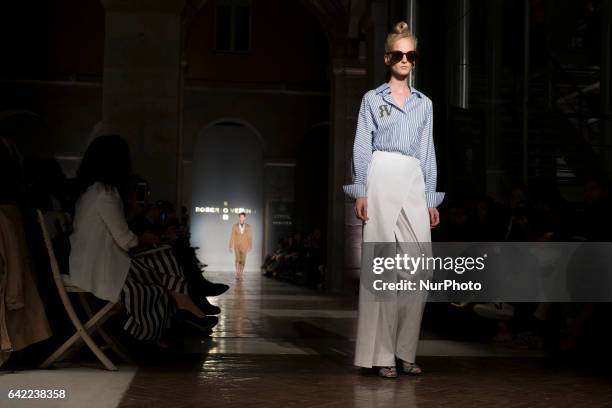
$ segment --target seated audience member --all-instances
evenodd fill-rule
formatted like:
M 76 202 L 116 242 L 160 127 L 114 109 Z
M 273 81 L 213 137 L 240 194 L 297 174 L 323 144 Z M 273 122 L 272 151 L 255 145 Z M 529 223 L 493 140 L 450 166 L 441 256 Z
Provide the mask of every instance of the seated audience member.
M 10 139 L 0 136 L 0 196 L 0 366 L 10 357 L 11 353 L 21 350 L 26 351 L 26 347 L 51 337 L 51 333 L 44 306 L 40 299 L 35 277 L 31 267 L 31 260 L 25 237 L 24 218 L 20 206 L 23 188 L 21 184 L 22 168 L 22 158 L 16 146 Z
M 2 188 L 0 188 L 0 203 L 12 205 L 17 205 L 22 191 L 21 178 L 23 159 L 21 154 L 12 140 L 6 137 L 0 136 L 0 180 L 2 183 Z
M 576 216 L 576 235 L 582 236 L 586 241 L 605 242 L 612 240 L 612 213 L 610 212 L 611 202 L 609 190 L 609 181 L 603 176 L 598 177 L 594 176 L 589 178 L 585 181 L 583 193 L 583 202 L 578 209 Z
M 139 236 L 130 231 L 123 209 L 123 201 L 131 174 L 131 162 L 129 146 L 119 135 L 97 137 L 89 146 L 76 173 L 80 192 L 76 205 L 69 263 L 70 275 L 75 285 L 92 293 L 99 298 L 111 301 L 122 300 L 127 318 L 123 327 L 129 334 L 139 340 L 152 340 L 163 346 L 162 336 L 164 329 L 168 328 L 176 307 L 192 314 L 194 319 L 204 320 L 206 316 L 191 300 L 187 294 L 187 286 L 180 270 L 174 271 L 175 276 L 170 276 L 167 270 L 159 270 L 130 255 L 129 251 L 135 247 L 156 245 L 160 240 L 153 234 L 146 232 Z M 210 326 L 210 320 L 201 322 Z M 182 283 L 177 287 L 177 280 Z
M 262 266 L 265 276 L 275 277 L 278 270 L 283 266 L 284 262 L 284 258 L 287 253 L 289 245 L 289 238 L 280 238 L 278 244 L 278 245 L 274 253 L 267 255 Z
M 474 231 L 472 227 L 469 223 L 470 219 L 467 202 L 463 197 L 458 199 L 452 200 L 447 204 L 445 215 L 446 222 L 436 229 L 432 230 L 433 237 L 436 241 L 457 242 L 463 242 L 472 241 L 474 237 Z
M 71 197 L 70 184 L 57 160 L 53 158 L 36 158 L 25 159 L 24 165 L 25 193 L 29 205 L 41 210 L 53 212 L 69 212 L 73 211 L 74 198 Z
M 324 257 L 321 240 L 321 231 L 317 228 L 309 235 L 305 243 L 306 251 L 303 267 L 307 283 L 310 286 L 317 286 L 321 284 L 324 279 L 323 273 L 324 271 Z
M 494 242 L 503 240 L 506 232 L 506 221 L 502 206 L 493 200 L 494 199 L 486 194 L 476 199 L 474 207 L 474 223 L 469 227 L 473 229 L 472 239 L 481 242 Z
M 313 287 L 321 287 L 324 278 L 325 262 L 325 256 L 322 247 L 322 235 L 320 229 L 316 228 L 312 233 L 308 234 L 303 237 L 301 232 L 296 232 L 293 236 L 288 236 L 279 240 L 277 248 L 273 253 L 266 255 L 262 267 L 264 276 L 277 278 L 291 281 L 300 284 L 304 284 Z
M 128 201 L 129 211 L 128 209 L 129 228 L 139 236 L 147 232 L 156 234 L 163 243 L 170 246 L 178 264 L 182 271 L 187 282 L 191 299 L 206 315 L 220 314 L 220 308 L 210 303 L 206 297 L 219 295 L 229 289 L 228 285 L 210 282 L 202 274 L 202 265 L 198 260 L 195 254 L 195 248 L 191 247 L 189 240 L 190 236 L 188 231 L 179 221 L 174 206 L 169 201 L 159 200 L 152 205 L 149 200 L 150 190 L 146 181 L 138 178 L 132 184 L 132 192 Z

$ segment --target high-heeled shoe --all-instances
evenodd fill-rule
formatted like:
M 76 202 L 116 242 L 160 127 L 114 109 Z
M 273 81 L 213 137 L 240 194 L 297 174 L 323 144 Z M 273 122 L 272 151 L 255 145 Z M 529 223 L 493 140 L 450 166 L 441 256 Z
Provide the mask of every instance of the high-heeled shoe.
M 218 322 L 218 318 L 215 316 L 210 316 L 198 317 L 192 313 L 186 310 L 179 309 L 175 314 L 175 318 L 181 321 L 185 324 L 190 326 L 200 331 L 201 332 L 210 334 L 213 328 Z
M 207 280 L 203 279 L 199 289 L 201 293 L 205 296 L 219 296 L 225 292 L 229 289 L 229 285 L 218 283 L 214 283 Z
M 407 374 L 417 376 L 422 374 L 422 370 L 420 366 L 413 362 L 412 363 L 408 362 L 402 361 L 402 371 Z
M 391 366 L 389 367 L 380 367 L 378 371 L 378 375 L 383 378 L 397 378 L 398 376 L 397 370 L 395 366 Z
M 196 300 L 194 300 L 194 302 L 202 312 L 206 315 L 216 315 L 220 314 L 221 310 L 218 306 L 211 304 L 206 297 L 201 297 Z

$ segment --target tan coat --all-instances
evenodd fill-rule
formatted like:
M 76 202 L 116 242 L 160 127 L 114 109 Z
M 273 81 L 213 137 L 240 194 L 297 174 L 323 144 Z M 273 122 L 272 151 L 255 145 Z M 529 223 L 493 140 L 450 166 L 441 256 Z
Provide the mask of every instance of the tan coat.
M 234 249 L 242 251 L 250 251 L 252 247 L 252 229 L 250 224 L 245 224 L 245 230 L 241 235 L 240 230 L 239 223 L 233 224 L 229 245 L 230 249 Z
M 52 335 L 47 319 L 44 306 L 39 296 L 34 274 L 31 268 L 21 213 L 17 207 L 2 205 L 0 209 L 0 365 L 8 358 L 11 351 L 21 350 L 29 345 L 46 339 Z

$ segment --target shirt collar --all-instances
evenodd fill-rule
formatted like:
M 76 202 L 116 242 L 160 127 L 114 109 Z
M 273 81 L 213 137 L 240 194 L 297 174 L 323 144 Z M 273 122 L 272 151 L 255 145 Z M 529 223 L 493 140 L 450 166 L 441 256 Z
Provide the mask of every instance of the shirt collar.
M 391 90 L 389 85 L 386 81 L 376 88 L 376 93 L 383 93 L 383 91 L 385 95 L 390 94 Z M 420 98 L 422 97 L 422 96 L 421 92 L 414 88 L 415 87 L 410 86 L 411 93 L 413 93 Z

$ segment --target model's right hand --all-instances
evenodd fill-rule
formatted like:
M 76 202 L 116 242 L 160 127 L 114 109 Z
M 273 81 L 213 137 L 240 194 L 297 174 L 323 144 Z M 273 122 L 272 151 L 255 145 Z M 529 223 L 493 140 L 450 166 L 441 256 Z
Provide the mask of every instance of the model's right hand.
M 367 213 L 367 209 L 368 205 L 367 202 L 367 197 L 360 197 L 356 199 L 354 208 L 356 217 L 363 221 L 367 221 L 369 219 Z

